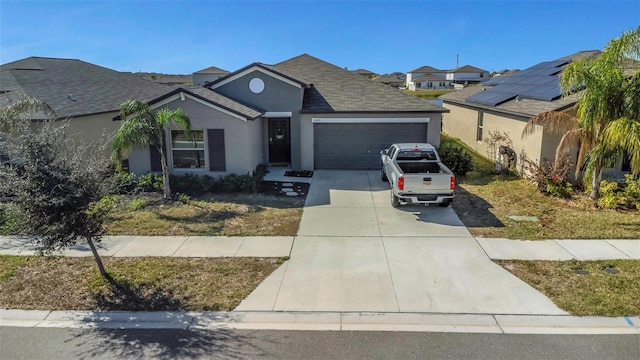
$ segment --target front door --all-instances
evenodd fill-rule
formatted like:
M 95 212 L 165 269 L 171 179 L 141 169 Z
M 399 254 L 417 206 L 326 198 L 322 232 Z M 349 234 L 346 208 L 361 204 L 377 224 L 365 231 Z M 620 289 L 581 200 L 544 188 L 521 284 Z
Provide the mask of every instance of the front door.
M 269 154 L 269 162 L 272 164 L 289 164 L 291 160 L 290 143 L 290 118 L 268 118 Z

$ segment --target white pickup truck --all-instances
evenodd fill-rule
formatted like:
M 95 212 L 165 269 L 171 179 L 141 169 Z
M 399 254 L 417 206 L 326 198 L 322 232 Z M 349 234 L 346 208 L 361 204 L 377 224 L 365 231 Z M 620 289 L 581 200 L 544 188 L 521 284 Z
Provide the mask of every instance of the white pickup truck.
M 382 164 L 381 177 L 382 181 L 389 181 L 391 188 L 391 203 L 393 207 L 398 207 L 402 201 L 409 204 L 437 204 L 443 207 L 449 206 L 454 197 L 455 177 L 451 170 L 441 163 L 438 153 L 432 145 L 423 143 L 403 143 L 394 144 L 389 148 L 380 152 Z

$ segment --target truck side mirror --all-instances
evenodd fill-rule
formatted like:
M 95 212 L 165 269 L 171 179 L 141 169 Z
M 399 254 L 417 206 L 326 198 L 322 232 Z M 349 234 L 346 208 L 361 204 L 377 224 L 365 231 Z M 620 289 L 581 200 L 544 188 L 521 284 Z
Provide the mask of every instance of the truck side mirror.
M 380 155 L 387 155 L 388 153 L 388 149 L 385 149 L 380 151 Z

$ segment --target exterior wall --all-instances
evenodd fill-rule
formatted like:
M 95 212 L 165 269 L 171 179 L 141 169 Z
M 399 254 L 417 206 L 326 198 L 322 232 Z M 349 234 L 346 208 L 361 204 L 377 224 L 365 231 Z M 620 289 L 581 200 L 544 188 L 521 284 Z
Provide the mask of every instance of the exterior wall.
M 118 112 L 110 112 L 101 114 L 76 117 L 69 119 L 70 124 L 68 128 L 72 137 L 77 139 L 81 139 L 89 144 L 101 143 L 105 143 L 106 147 L 99 155 L 109 159 L 111 155 L 112 148 L 111 147 L 113 136 L 120 126 L 120 121 L 113 121 L 113 118 L 118 115 Z
M 300 88 L 284 82 L 276 78 L 257 70 L 249 73 L 231 82 L 215 88 L 215 91 L 234 99 L 256 106 L 268 112 L 292 112 L 290 125 L 291 139 L 291 164 L 292 168 L 297 169 L 301 168 L 301 140 L 300 113 L 302 105 L 304 89 Z M 261 78 L 265 85 L 264 90 L 258 94 L 251 92 L 249 88 L 249 81 L 254 78 Z
M 187 98 L 183 101 L 177 100 L 168 104 L 167 107 L 171 109 L 181 108 L 187 113 L 191 120 L 191 129 L 196 130 L 205 130 L 204 142 L 205 146 L 205 159 L 206 167 L 202 169 L 174 169 L 172 159 L 169 142 L 170 138 L 169 130 L 173 128 L 180 128 L 175 126 L 168 126 L 165 131 L 165 137 L 167 144 L 167 162 L 171 173 L 179 175 L 189 173 L 218 177 L 232 173 L 245 174 L 254 170 L 256 166 L 262 162 L 261 144 L 263 140 L 260 120 L 246 121 L 233 117 Z M 208 170 L 209 159 L 207 150 L 209 146 L 206 134 L 206 129 L 224 129 L 226 171 L 212 171 Z M 130 151 L 129 158 L 130 171 L 138 175 L 144 174 L 150 171 L 149 149 L 139 150 Z
M 535 134 L 522 138 L 522 132 L 529 118 L 512 116 L 489 111 L 484 111 L 483 118 L 483 140 L 489 138 L 489 133 L 493 131 L 499 131 L 507 133 L 513 144 L 512 148 L 517 153 L 516 167 L 521 172 L 523 163 L 521 161 L 524 155 L 529 159 L 538 161 L 545 157 L 552 157 L 548 159 L 553 159 L 557 142 L 552 146 L 552 139 L 546 144 L 545 151 L 542 151 L 543 137 L 550 134 L 543 135 L 543 131 L 537 131 Z M 478 124 L 478 109 L 474 109 L 457 105 L 450 104 L 445 101 L 444 107 L 450 110 L 443 120 L 443 132 L 453 137 L 457 137 L 479 153 L 490 158 L 489 147 L 485 142 L 476 140 Z
M 447 73 L 446 76 L 447 80 L 458 81 L 485 81 L 489 79 L 489 74 L 488 72 L 482 73 L 465 73 L 461 72 L 459 73 Z M 482 76 L 479 75 L 484 75 Z
M 449 89 L 450 87 L 450 82 L 445 80 L 440 80 L 442 81 L 425 81 L 420 83 L 420 87 L 415 89 L 418 90 L 423 90 L 444 89 Z M 443 83 L 442 85 L 439 83 Z
M 426 117 L 430 118 L 427 128 L 427 142 L 437 147 L 440 145 L 440 132 L 442 121 L 442 113 L 395 113 L 383 114 L 351 113 L 347 114 L 341 113 L 333 114 L 303 114 L 301 120 L 301 141 L 303 145 L 301 149 L 301 170 L 312 170 L 315 168 L 314 163 L 314 125 L 311 118 L 409 118 Z

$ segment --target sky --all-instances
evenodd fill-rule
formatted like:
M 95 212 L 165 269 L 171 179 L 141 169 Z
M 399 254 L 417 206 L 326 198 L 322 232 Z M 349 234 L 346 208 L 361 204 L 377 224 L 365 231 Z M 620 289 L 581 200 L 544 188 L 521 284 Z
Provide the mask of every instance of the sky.
M 541 62 L 555 59 L 583 50 L 602 49 L 609 40 L 640 25 L 640 1 L 341 1 L 57 1 L 0 0 L 0 63 L 6 63 L 32 56 L 78 59 L 119 71 L 189 74 L 213 65 L 232 72 L 254 62 L 274 64 L 305 53 L 350 70 L 363 68 L 379 74 L 410 71 L 424 65 L 442 69 L 449 69 L 468 64 L 490 71 L 506 69 L 523 69 Z

